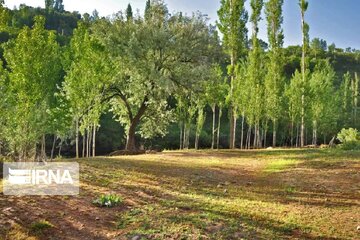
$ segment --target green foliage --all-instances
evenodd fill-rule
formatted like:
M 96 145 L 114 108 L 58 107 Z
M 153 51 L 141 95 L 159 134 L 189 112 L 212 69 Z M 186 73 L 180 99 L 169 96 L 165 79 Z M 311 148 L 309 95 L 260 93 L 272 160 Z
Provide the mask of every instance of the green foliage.
M 208 71 L 210 59 L 207 59 L 207 54 L 211 52 L 210 47 L 213 36 L 203 17 L 195 14 L 192 18 L 180 16 L 182 14 L 169 15 L 165 4 L 160 1 L 153 1 L 149 13 L 149 17 L 146 21 L 140 18 L 132 22 L 127 22 L 121 14 L 111 21 L 102 21 L 94 27 L 94 37 L 102 43 L 108 56 L 107 62 L 111 62 L 114 76 L 107 78 L 111 80 L 107 88 L 107 94 L 114 97 L 110 100 L 111 110 L 125 127 L 128 133 L 129 141 L 133 140 L 135 131 L 140 129 L 139 133 L 144 137 L 151 137 L 157 134 L 163 135 L 168 122 L 173 118 L 167 100 L 170 95 L 184 88 L 192 88 L 196 90 L 199 86 L 196 81 L 201 82 L 204 77 L 202 73 Z
M 115 194 L 110 194 L 106 195 L 102 195 L 98 198 L 93 201 L 93 204 L 98 206 L 101 207 L 107 207 L 109 208 L 114 207 L 123 203 L 123 199 L 119 196 Z
M 46 230 L 54 227 L 54 225 L 49 222 L 45 220 L 42 220 L 32 223 L 30 227 L 31 231 L 32 232 L 36 234 L 41 234 Z
M 343 143 L 351 142 L 355 142 L 360 140 L 360 136 L 358 130 L 356 129 L 350 128 L 348 129 L 343 129 L 338 133 L 337 138 Z
M 129 21 L 133 19 L 133 13 L 131 5 L 132 4 L 128 4 L 126 11 L 126 15 L 127 21 Z
M 283 0 L 271 0 L 266 3 L 265 7 L 266 17 L 268 25 L 268 37 L 270 45 L 269 59 L 267 64 L 268 68 L 266 73 L 265 80 L 266 117 L 272 121 L 275 122 L 281 117 L 283 104 L 283 93 L 284 89 L 285 79 L 283 75 L 283 66 L 284 62 L 282 49 L 284 36 L 283 31 L 281 27 L 282 21 L 283 23 L 282 10 Z
M 234 55 L 235 62 L 237 62 L 238 58 L 245 55 L 246 51 L 247 34 L 247 30 L 246 25 L 248 18 L 248 14 L 245 8 L 245 1 L 243 0 L 234 1 L 230 0 L 221 0 L 221 6 L 218 12 L 219 22 L 216 23 L 220 31 L 223 35 L 223 40 L 226 51 L 231 55 Z
M 60 80 L 61 67 L 60 60 L 60 48 L 56 41 L 55 34 L 44 29 L 45 19 L 42 17 L 37 17 L 33 30 L 26 27 L 19 33 L 19 35 L 15 40 L 8 43 L 5 49 L 5 57 L 9 71 L 9 80 L 7 84 L 7 94 L 6 105 L 8 106 L 6 123 L 6 136 L 12 150 L 22 158 L 29 157 L 29 151 L 32 150 L 42 135 L 49 133 L 50 129 L 49 118 L 49 112 L 54 102 L 54 94 L 57 89 L 57 85 Z

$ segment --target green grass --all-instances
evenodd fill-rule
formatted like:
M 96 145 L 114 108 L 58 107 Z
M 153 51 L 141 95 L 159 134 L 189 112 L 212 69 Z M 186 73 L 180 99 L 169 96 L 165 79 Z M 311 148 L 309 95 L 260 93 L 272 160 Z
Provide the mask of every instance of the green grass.
M 301 161 L 293 159 L 279 159 L 281 160 L 277 160 L 269 162 L 264 171 L 267 173 L 272 173 L 281 172 L 288 169 L 293 167 L 300 163 L 301 163 Z
M 63 228 L 62 233 L 72 237 L 72 232 L 65 232 L 59 218 L 60 215 L 74 226 L 87 226 L 81 229 L 82 236 L 90 238 L 97 234 L 102 234 L 97 238 L 113 239 L 117 236 L 124 236 L 131 239 L 134 235 L 147 239 L 324 239 L 356 239 L 359 233 L 356 229 L 360 215 L 359 192 L 360 174 L 360 151 L 349 152 L 327 149 L 315 149 L 303 150 L 285 149 L 268 151 L 263 150 L 255 151 L 181 151 L 169 152 L 153 155 L 127 156 L 78 160 L 81 167 L 81 191 L 79 197 L 55 198 L 45 198 L 38 201 L 48 206 L 62 204 L 52 219 L 49 212 L 42 212 L 42 216 L 58 227 L 49 229 L 56 235 Z M 121 197 L 123 203 L 110 209 L 97 207 L 90 203 L 93 199 L 110 192 Z M 29 216 L 35 211 L 29 209 Z

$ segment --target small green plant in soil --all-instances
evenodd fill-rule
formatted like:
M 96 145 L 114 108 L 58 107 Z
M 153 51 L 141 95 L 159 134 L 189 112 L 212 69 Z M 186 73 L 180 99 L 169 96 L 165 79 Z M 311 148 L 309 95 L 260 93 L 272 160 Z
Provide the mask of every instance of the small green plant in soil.
M 93 201 L 93 205 L 94 204 L 100 207 L 113 207 L 119 205 L 123 202 L 123 199 L 119 196 L 115 194 L 109 194 L 107 195 L 102 195 L 98 198 Z
M 30 228 L 33 233 L 38 234 L 42 234 L 44 230 L 46 230 L 54 227 L 51 223 L 45 220 L 42 220 L 32 223 Z

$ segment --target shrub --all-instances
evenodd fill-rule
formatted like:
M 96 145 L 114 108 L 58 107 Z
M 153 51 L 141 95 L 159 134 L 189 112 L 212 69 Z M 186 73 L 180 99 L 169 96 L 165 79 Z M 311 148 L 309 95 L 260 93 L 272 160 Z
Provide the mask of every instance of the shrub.
M 348 129 L 342 129 L 340 133 L 337 136 L 340 142 L 345 143 L 351 142 L 355 142 L 359 141 L 359 133 L 357 129 L 350 128 Z
M 341 149 L 346 150 L 360 150 L 360 137 L 359 133 L 357 129 L 350 128 L 348 129 L 342 129 L 340 133 L 337 136 L 338 140 L 343 144 L 340 145 Z
M 36 233 L 34 234 L 39 234 L 43 233 L 43 231 L 47 229 L 55 227 L 51 224 L 51 223 L 45 220 L 43 220 L 36 222 L 32 223 L 30 228 L 32 232 Z
M 100 207 L 113 207 L 118 205 L 122 203 L 123 201 L 123 199 L 119 196 L 114 194 L 111 194 L 107 195 L 102 195 L 98 198 L 93 201 L 93 205 L 94 204 Z
M 346 150 L 360 150 L 360 141 L 348 141 L 342 144 L 341 145 L 341 149 Z

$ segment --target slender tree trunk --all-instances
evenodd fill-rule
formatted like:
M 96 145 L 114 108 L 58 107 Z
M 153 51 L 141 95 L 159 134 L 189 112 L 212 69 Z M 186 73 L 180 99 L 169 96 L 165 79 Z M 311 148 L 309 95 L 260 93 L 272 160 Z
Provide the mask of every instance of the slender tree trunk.
M 215 103 L 212 107 L 213 118 L 212 125 L 212 138 L 211 149 L 214 149 L 215 143 L 215 136 L 216 132 L 215 128 L 216 122 L 216 106 Z
M 303 38 L 302 60 L 301 68 L 302 74 L 303 87 L 305 87 L 306 79 L 306 68 L 305 64 L 306 50 L 306 46 L 305 27 L 305 10 L 302 9 L 301 15 L 302 29 Z M 305 138 L 304 134 L 305 130 L 305 94 L 304 90 L 302 90 L 303 92 L 301 98 L 301 121 L 300 140 L 300 147 L 304 147 L 305 143 Z
M 185 121 L 184 125 L 183 140 L 183 149 L 187 149 L 186 142 L 187 144 L 187 124 Z
M 195 141 L 195 150 L 198 150 L 199 136 L 198 132 L 197 134 L 196 132 Z
M 83 144 L 82 149 L 82 158 L 85 158 L 86 142 L 87 142 L 86 130 L 84 130 L 83 139 L 83 141 L 82 146 Z
M 190 147 L 190 137 L 191 125 L 190 123 L 187 129 L 187 140 L 186 145 L 188 150 Z
M 75 133 L 76 137 L 76 157 L 78 160 L 79 156 L 79 121 L 80 120 L 76 119 L 76 135 Z
M 90 133 L 89 135 L 90 132 L 88 127 L 85 131 L 87 132 L 86 147 L 86 152 L 85 155 L 87 159 L 89 156 L 89 147 Z
M 276 123 L 277 125 L 276 119 L 273 119 L 273 141 L 272 145 L 275 149 L 276 145 L 277 130 L 277 126 Z
M 254 133 L 253 146 L 254 150 L 256 148 L 256 144 L 257 138 L 256 140 L 257 135 L 256 134 L 257 130 L 257 126 L 255 123 L 254 129 Z
M 92 157 L 94 157 L 95 159 L 96 155 L 96 125 L 94 122 L 93 131 L 93 140 L 92 153 Z
M 59 146 L 59 149 L 58 156 L 61 157 L 61 153 L 63 141 L 62 139 Z
M 58 156 L 61 157 L 61 151 L 63 142 L 62 138 L 60 141 L 59 148 L 59 152 Z
M 265 128 L 263 131 L 264 142 L 263 140 L 264 145 L 263 145 L 265 149 L 267 145 L 266 143 L 267 139 L 267 126 L 265 126 Z
M 220 135 L 221 121 L 222 113 L 222 109 L 223 108 L 219 107 L 219 113 L 218 120 L 217 135 L 217 149 L 219 149 Z
M 251 149 L 251 142 L 252 130 L 252 126 L 249 126 L 248 133 L 248 144 L 247 148 L 250 149 Z
M 230 130 L 229 147 L 230 149 L 234 149 L 235 147 L 235 141 L 236 123 L 235 110 L 233 105 L 231 101 L 229 109 L 230 113 Z M 231 96 L 233 96 L 234 88 L 234 82 L 235 78 L 234 74 L 235 64 L 236 59 L 235 58 L 235 54 L 234 48 L 231 53 L 231 68 L 232 70 L 230 74 L 231 74 L 230 86 Z
M 243 149 L 244 149 L 244 145 L 243 147 L 244 141 L 244 125 L 245 119 L 245 115 L 243 112 L 242 117 L 241 131 L 241 135 L 240 148 Z
M 294 136 L 294 123 L 295 122 L 291 121 L 291 131 L 290 136 L 291 140 L 290 138 L 290 144 L 292 148 L 294 146 L 293 142 Z
M 46 160 L 46 138 L 45 133 L 42 137 L 41 150 L 41 158 L 42 160 Z
M 296 147 L 299 147 L 299 127 L 297 123 L 296 132 L 297 130 L 296 137 Z
M 55 147 L 56 142 L 57 138 L 56 134 L 55 136 L 54 134 L 53 145 L 52 143 L 51 157 L 51 162 L 53 160 Z
M 237 119 L 235 114 L 234 113 L 235 118 L 234 116 L 234 124 L 233 133 L 234 139 L 233 137 L 233 142 L 232 146 L 233 144 L 233 149 L 237 148 L 236 147 L 236 135 L 237 123 Z
M 180 127 L 180 140 L 179 149 L 182 150 L 183 148 L 183 124 L 180 120 L 179 129 Z

